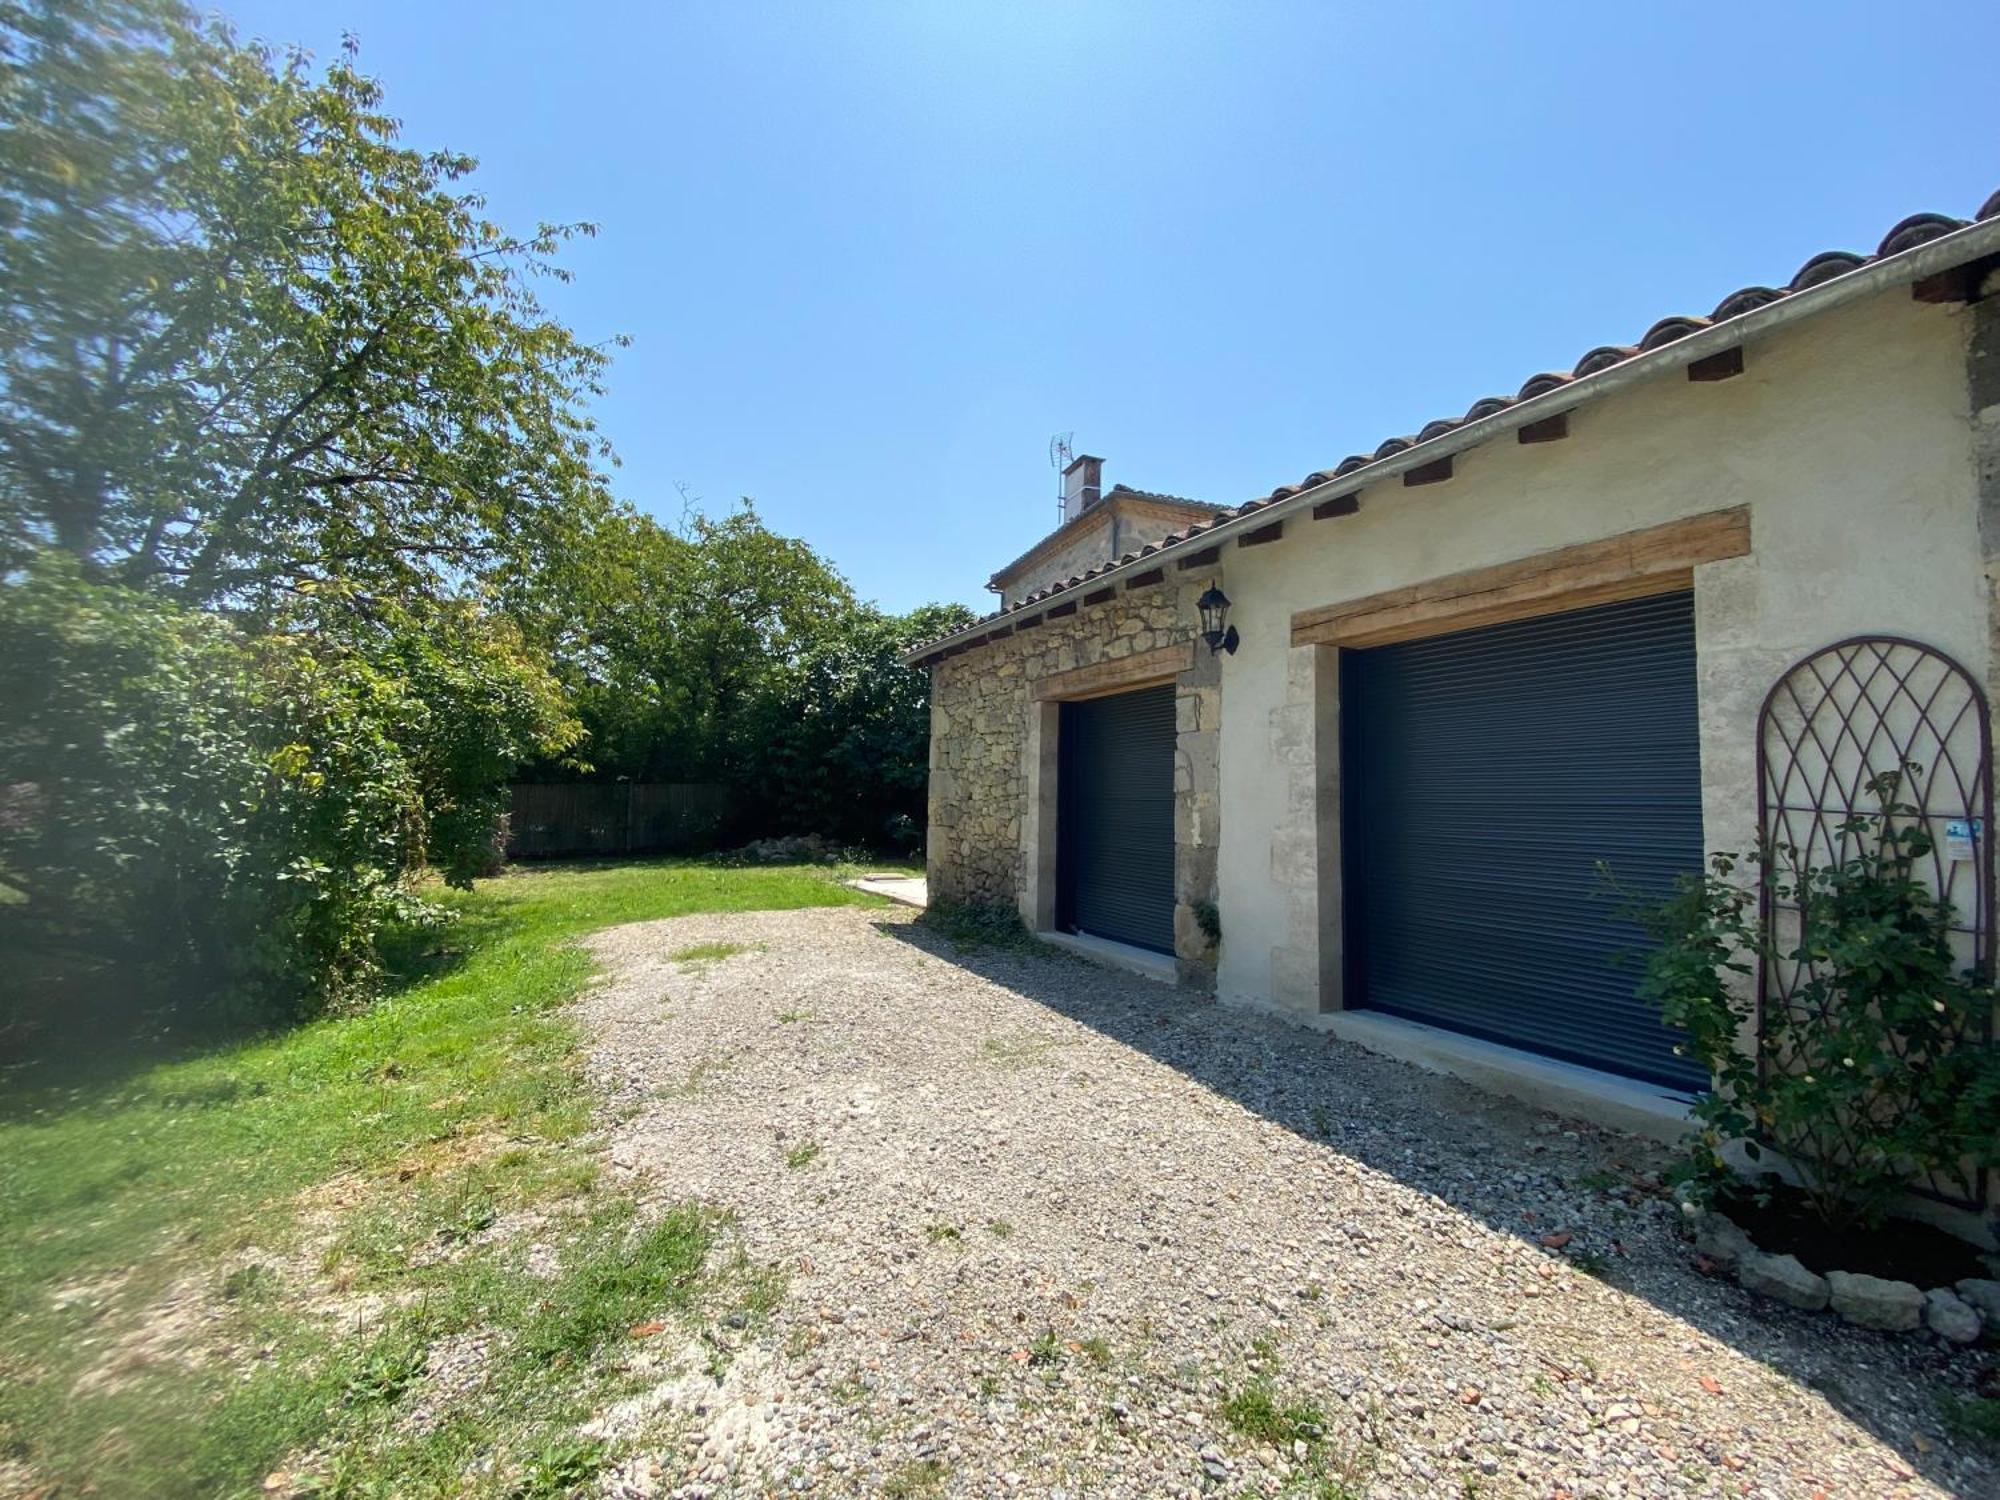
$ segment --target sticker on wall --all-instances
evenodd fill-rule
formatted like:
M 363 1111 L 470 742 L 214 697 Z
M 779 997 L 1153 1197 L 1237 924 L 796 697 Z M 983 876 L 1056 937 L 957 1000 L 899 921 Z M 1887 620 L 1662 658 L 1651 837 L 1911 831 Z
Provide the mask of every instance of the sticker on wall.
M 1976 845 L 1983 832 L 1983 820 L 1977 819 L 1947 820 L 1945 827 L 1945 858 L 1951 861 L 1972 861 L 1975 857 Z

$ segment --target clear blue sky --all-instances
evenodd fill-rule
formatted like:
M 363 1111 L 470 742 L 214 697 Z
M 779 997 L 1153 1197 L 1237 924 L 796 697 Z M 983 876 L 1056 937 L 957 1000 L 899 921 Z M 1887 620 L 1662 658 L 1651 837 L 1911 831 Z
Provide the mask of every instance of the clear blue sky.
M 603 233 L 568 257 L 578 279 L 548 299 L 585 336 L 631 335 L 597 415 L 621 454 L 620 494 L 671 518 L 681 480 L 714 509 L 748 493 L 774 527 L 808 538 L 868 596 L 898 610 L 937 597 L 990 606 L 983 580 L 1053 524 L 1052 432 L 1107 458 L 1106 480 L 1236 503 L 1609 342 L 1630 342 L 1661 314 L 1706 311 L 1738 285 L 1782 279 L 1821 248 L 1871 249 L 1893 221 L 1921 208 L 1967 216 L 2000 181 L 2000 5 L 1397 5 L 1124 3 L 636 4 L 420 0 L 234 0 L 221 6 L 246 33 L 330 53 L 349 30 L 413 143 L 475 153 L 494 216 L 511 225 L 590 218 Z

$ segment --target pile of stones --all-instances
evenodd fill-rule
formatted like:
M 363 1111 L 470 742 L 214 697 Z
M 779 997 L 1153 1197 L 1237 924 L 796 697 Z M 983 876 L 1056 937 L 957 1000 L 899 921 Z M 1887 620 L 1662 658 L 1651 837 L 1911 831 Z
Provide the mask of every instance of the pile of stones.
M 1854 1326 L 1884 1332 L 1906 1332 L 1925 1327 L 1949 1344 L 2000 1343 L 2000 1279 L 1962 1278 L 1954 1286 L 1923 1289 L 1913 1283 L 1834 1269 L 1823 1276 L 1808 1269 L 1793 1255 L 1763 1253 L 1739 1225 L 1716 1211 L 1683 1204 L 1691 1222 L 1697 1251 L 1718 1267 L 1732 1272 L 1741 1287 L 1805 1312 L 1830 1311 Z

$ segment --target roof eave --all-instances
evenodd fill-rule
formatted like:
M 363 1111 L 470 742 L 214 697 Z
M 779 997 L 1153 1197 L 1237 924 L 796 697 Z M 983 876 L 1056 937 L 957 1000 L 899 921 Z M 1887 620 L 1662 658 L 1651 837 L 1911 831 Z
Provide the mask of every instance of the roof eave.
M 1086 580 L 1098 589 L 1118 582 L 1125 574 L 1156 567 L 1161 556 L 1189 545 L 1204 549 L 1300 511 L 1330 492 L 1355 492 L 1553 416 L 1599 400 L 1765 333 L 1898 285 L 1909 283 L 2000 252 L 2000 217 L 1975 222 L 1910 249 L 1872 261 L 1813 286 L 1696 331 L 1462 425 L 1349 471 L 1301 488 L 1283 499 L 1247 502 L 1245 511 L 1181 541 L 1122 560 Z M 915 648 L 901 658 L 914 667 L 1000 627 L 1008 614 L 1025 613 L 1047 601 L 1039 599 Z

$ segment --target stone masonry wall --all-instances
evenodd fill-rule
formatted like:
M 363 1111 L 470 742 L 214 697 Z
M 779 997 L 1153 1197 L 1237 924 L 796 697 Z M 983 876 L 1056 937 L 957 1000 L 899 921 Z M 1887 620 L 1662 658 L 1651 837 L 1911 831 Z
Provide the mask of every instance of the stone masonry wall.
M 1113 520 L 1107 512 L 1098 517 L 1100 524 L 1085 528 L 1065 545 L 1009 580 L 1002 594 L 1002 604 L 1009 607 L 1026 596 L 1050 585 L 1082 574 L 1113 560 Z
M 1193 641 L 1193 664 L 1176 678 L 1175 831 L 1176 952 L 1184 982 L 1211 987 L 1216 950 L 1202 929 L 1196 907 L 1214 902 L 1220 825 L 1220 666 L 1199 639 L 1195 602 L 1209 578 L 1182 575 L 1127 592 L 948 659 L 933 667 L 927 871 L 932 900 L 1028 905 L 1031 859 L 1050 860 L 1054 840 L 1030 838 L 1037 814 L 1054 819 L 1054 778 L 1031 773 L 1030 758 L 1041 752 L 1036 683 L 1054 675 Z M 1035 870 L 1043 889 L 1052 889 L 1053 869 Z

